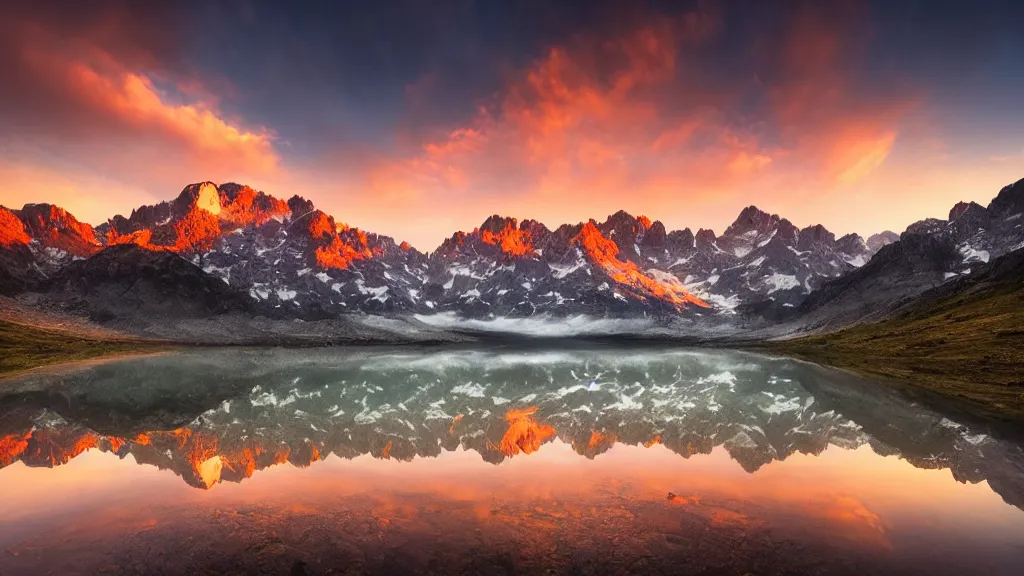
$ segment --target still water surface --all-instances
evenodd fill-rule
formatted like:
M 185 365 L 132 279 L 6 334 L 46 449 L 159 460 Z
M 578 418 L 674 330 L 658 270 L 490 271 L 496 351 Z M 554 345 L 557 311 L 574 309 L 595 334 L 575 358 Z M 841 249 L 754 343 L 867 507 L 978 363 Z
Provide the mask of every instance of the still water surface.
M 528 573 L 801 574 L 930 573 L 1018 574 L 1024 562 L 1024 452 L 1018 443 L 912 402 L 890 389 L 804 363 L 726 350 L 581 348 L 556 349 L 420 350 L 209 350 L 121 360 L 6 382 L 0 394 L 0 574 L 188 573 L 345 574 L 379 573 L 494 574 Z

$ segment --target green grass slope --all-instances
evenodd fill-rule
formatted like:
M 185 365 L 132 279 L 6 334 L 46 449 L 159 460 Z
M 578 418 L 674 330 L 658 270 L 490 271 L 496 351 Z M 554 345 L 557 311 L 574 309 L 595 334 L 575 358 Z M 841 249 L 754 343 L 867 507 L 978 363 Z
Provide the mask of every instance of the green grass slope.
M 127 339 L 97 339 L 84 337 L 61 331 L 31 326 L 0 320 L 0 377 L 7 377 L 45 365 L 86 360 L 121 354 L 159 351 L 163 345 L 157 343 Z
M 996 416 L 1024 419 L 1024 250 L 1003 257 L 972 275 L 926 293 L 895 317 L 885 322 L 855 326 L 835 333 L 767 343 L 771 350 L 869 375 L 893 379 L 926 389 L 967 404 L 966 409 Z

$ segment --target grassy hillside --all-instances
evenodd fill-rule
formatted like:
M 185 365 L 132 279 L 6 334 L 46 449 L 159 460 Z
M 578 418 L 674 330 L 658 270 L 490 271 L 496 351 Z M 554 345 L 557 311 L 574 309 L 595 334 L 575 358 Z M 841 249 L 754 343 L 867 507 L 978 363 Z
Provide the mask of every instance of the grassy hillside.
M 161 344 L 142 341 L 88 338 L 61 331 L 29 326 L 0 320 L 0 377 L 9 376 L 48 364 L 78 361 L 120 354 L 161 350 Z
M 976 411 L 1016 419 L 1024 418 L 1024 290 L 1016 279 L 979 289 L 977 285 L 952 295 L 942 294 L 938 299 L 926 298 L 899 317 L 882 323 L 857 326 L 836 333 L 768 343 L 768 347 L 779 352 L 873 376 L 892 378 L 965 402 Z

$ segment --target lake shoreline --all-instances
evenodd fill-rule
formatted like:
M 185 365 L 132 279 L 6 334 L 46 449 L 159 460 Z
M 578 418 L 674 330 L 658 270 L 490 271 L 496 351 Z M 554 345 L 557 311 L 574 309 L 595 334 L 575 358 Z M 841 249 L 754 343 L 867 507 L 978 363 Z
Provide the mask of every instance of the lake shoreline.
M 946 407 L 976 418 L 1002 421 L 1019 426 L 1024 423 L 1024 393 L 1016 398 L 1001 380 L 992 382 L 993 369 L 971 372 L 971 382 L 964 382 L 961 367 L 938 363 L 924 372 L 910 360 L 885 349 L 885 338 L 871 352 L 848 345 L 848 332 L 786 340 L 761 341 L 634 335 L 580 335 L 565 337 L 545 337 L 493 332 L 456 332 L 461 338 L 412 338 L 402 341 L 373 339 L 327 342 L 273 338 L 252 343 L 214 343 L 147 339 L 130 335 L 114 338 L 0 320 L 0 351 L 4 352 L 0 365 L 0 382 L 42 370 L 62 370 L 83 362 L 104 362 L 130 357 L 188 349 L 225 348 L 292 348 L 296 349 L 401 347 L 454 350 L 484 346 L 496 346 L 527 351 L 550 347 L 573 348 L 607 347 L 619 349 L 679 347 L 733 349 L 781 355 L 879 380 L 890 386 L 921 396 L 931 404 L 942 403 Z M 966 347 L 954 361 L 961 365 L 974 349 L 978 358 L 967 358 L 968 363 L 982 362 L 985 350 Z

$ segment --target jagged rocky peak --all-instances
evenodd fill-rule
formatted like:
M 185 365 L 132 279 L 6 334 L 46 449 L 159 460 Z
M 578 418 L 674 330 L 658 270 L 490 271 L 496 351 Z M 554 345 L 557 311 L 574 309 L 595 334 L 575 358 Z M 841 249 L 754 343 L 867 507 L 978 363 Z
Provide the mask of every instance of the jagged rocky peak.
M 287 205 L 294 219 L 310 213 L 315 209 L 313 202 L 305 199 L 305 198 L 298 195 L 294 195 L 287 201 Z
M 333 217 L 318 209 L 314 210 L 304 215 L 297 218 L 296 222 L 303 220 L 306 222 L 305 227 L 311 239 L 318 240 L 326 236 L 331 236 L 336 234 L 338 230 L 338 226 Z
M 786 218 L 781 218 L 776 227 L 774 238 L 785 243 L 787 245 L 793 246 L 799 241 L 800 230 Z
M 799 237 L 798 248 L 804 250 L 809 249 L 815 245 L 830 244 L 835 243 L 835 235 L 821 224 L 815 224 L 804 228 L 799 231 Z
M 527 219 L 520 222 L 520 229 L 528 233 L 531 237 L 535 249 L 541 249 L 549 243 L 552 233 L 543 223 L 533 219 Z
M 520 224 L 520 229 L 528 231 L 535 237 L 543 235 L 550 234 L 550 230 L 542 223 L 533 219 L 525 219 Z
M 696 248 L 695 238 L 693 232 L 687 227 L 682 230 L 673 230 L 666 235 L 665 244 L 675 251 L 685 251 Z M 655 222 L 655 224 L 660 224 L 660 222 Z
M 151 234 L 155 227 L 167 224 L 173 219 L 172 203 L 164 201 L 154 205 L 146 205 L 135 208 L 128 217 L 118 214 L 112 217 L 105 223 L 97 227 L 97 231 L 101 234 L 106 244 L 122 243 L 125 238 L 143 231 L 148 230 Z
M 821 224 L 816 224 L 804 228 L 799 231 L 796 248 L 801 251 L 809 251 L 819 249 L 825 249 L 834 248 L 836 241 L 835 234 L 830 231 Z
M 762 234 L 766 234 L 775 230 L 781 219 L 777 214 L 769 214 L 761 210 L 752 204 L 742 210 L 735 221 L 724 231 L 723 236 L 740 236 L 751 231 L 756 231 Z
M 44 248 L 51 249 L 78 257 L 84 257 L 94 253 L 101 248 L 91 225 L 79 221 L 71 214 L 62 208 L 49 204 L 41 203 L 39 204 L 27 204 L 20 210 L 11 212 L 22 223 L 25 234 Z
M 645 216 L 639 216 L 635 217 L 623 210 L 619 211 L 611 215 L 602 223 L 598 224 L 592 220 L 596 228 L 604 237 L 614 240 L 620 251 L 620 257 L 627 259 L 636 260 L 639 256 L 634 246 L 642 243 L 652 225 L 651 220 Z
M 571 240 L 579 233 L 583 226 L 583 222 L 576 224 L 563 224 L 559 226 L 551 232 L 548 244 L 567 248 Z M 590 220 L 590 222 L 596 225 L 596 221 Z M 550 246 L 545 248 L 552 248 Z
M 504 217 L 493 215 L 487 219 L 479 229 L 478 233 L 483 244 L 499 249 L 501 253 L 508 257 L 513 258 L 531 256 L 535 253 L 534 240 L 533 235 L 527 230 L 517 226 L 517 219 L 510 217 Z
M 445 239 L 439 247 L 435 250 L 435 254 L 445 257 L 450 257 L 458 254 L 461 246 L 465 243 L 466 235 L 463 231 L 457 231 L 450 236 L 451 237 Z
M 717 238 L 713 230 L 700 228 L 695 236 L 695 244 L 698 249 L 704 251 L 711 249 Z
M 337 223 L 333 217 L 315 208 L 313 211 L 297 218 L 296 222 L 306 221 L 304 228 L 313 244 L 314 249 L 310 257 L 310 264 L 323 268 L 346 269 L 355 261 L 367 259 L 373 256 L 368 236 L 362 231 L 342 223 Z
M 27 204 L 20 210 L 11 210 L 0 206 L 0 294 L 11 295 L 40 286 L 50 275 L 76 259 L 87 257 L 100 249 L 92 227 L 78 221 L 69 213 L 58 207 L 47 204 Z
M 778 232 L 779 225 L 782 220 L 777 214 L 769 214 L 759 209 L 755 206 L 749 206 L 742 210 L 737 218 L 717 240 L 716 244 L 718 248 L 737 257 L 743 257 L 772 240 Z
M 173 202 L 162 202 L 155 205 L 138 207 L 128 219 L 118 216 L 110 220 L 105 230 L 107 244 L 134 244 L 151 249 L 164 249 L 180 252 L 196 252 L 209 249 L 221 233 L 220 222 L 218 216 L 221 210 L 220 197 L 215 185 L 207 182 L 186 186 Z
M 175 212 L 179 218 L 184 217 L 195 211 L 202 211 L 218 217 L 220 221 L 229 224 L 228 228 L 254 224 L 259 225 L 273 218 L 287 216 L 290 211 L 288 204 L 284 201 L 248 186 L 235 183 L 228 183 L 218 186 L 209 181 L 186 186 L 176 201 L 177 206 Z
M 220 218 L 239 226 L 251 224 L 260 225 L 274 218 L 282 218 L 290 214 L 291 210 L 286 202 L 261 191 L 257 191 L 248 186 L 230 183 L 219 186 L 220 199 L 222 207 Z
M 651 220 L 647 217 L 642 215 L 635 217 L 624 210 L 620 210 L 615 213 L 607 217 L 605 221 L 597 226 L 603 232 L 606 230 L 628 230 L 638 232 L 644 231 L 650 228 L 652 224 Z
M 705 308 L 710 307 L 707 303 L 693 295 L 676 279 L 654 277 L 647 274 L 631 260 L 620 259 L 619 254 L 623 252 L 613 238 L 605 237 L 593 219 L 582 225 L 578 233 L 570 242 L 579 248 L 589 261 L 616 284 L 630 290 L 643 300 L 670 306 L 678 310 L 694 305 Z
M 958 202 L 951 210 L 949 214 L 949 222 L 948 226 L 953 229 L 955 233 L 963 237 L 971 237 L 977 230 L 989 228 L 991 223 L 991 211 L 974 202 Z
M 861 236 L 855 233 L 849 233 L 835 241 L 836 250 L 844 254 L 853 255 L 860 254 L 868 252 L 867 244 Z
M 19 215 L 30 234 L 34 236 L 38 233 L 40 235 L 52 230 L 66 231 L 74 233 L 91 242 L 96 243 L 95 235 L 91 226 L 78 220 L 71 214 L 62 208 L 49 204 L 41 203 L 39 204 L 27 204 L 19 211 Z
M 224 196 L 230 201 L 233 201 L 240 196 L 247 196 L 252 197 L 264 193 L 258 192 L 249 186 L 232 182 L 220 184 L 217 188 L 219 193 Z
M 580 226 L 578 231 L 571 241 L 573 243 L 581 243 L 590 240 L 597 242 L 603 242 L 604 245 L 614 244 L 614 240 L 609 241 L 610 239 L 603 234 L 594 219 L 589 220 Z
M 176 204 L 180 211 L 179 213 L 187 212 L 193 206 L 198 209 L 204 210 L 214 215 L 218 215 L 222 209 L 220 193 L 215 183 L 207 181 L 204 182 L 187 185 L 176 200 Z
M 21 216 L 29 235 L 38 240 L 43 247 L 60 250 L 77 257 L 86 257 L 100 250 L 101 246 L 91 225 L 77 221 L 73 216 L 60 208 L 46 205 L 33 205 L 33 209 L 38 206 L 39 210 L 31 210 L 28 206 L 22 211 Z
M 664 224 L 660 221 L 653 221 L 643 237 L 640 244 L 646 247 L 655 248 L 661 247 L 666 245 L 667 238 L 668 234 Z
M 993 199 L 989 205 L 989 210 L 998 214 L 1009 215 L 1024 212 L 1024 178 L 1014 183 L 1006 186 L 1002 188 L 997 196 Z
M 534 220 L 525 220 L 520 224 L 516 218 L 502 216 L 495 214 L 487 218 L 482 225 L 467 233 L 461 231 L 457 232 L 443 242 L 435 253 L 450 258 L 457 257 L 466 250 L 475 255 L 488 255 L 507 260 L 532 257 L 536 256 L 538 244 L 546 240 L 549 233 L 543 225 Z
M 935 218 L 928 218 L 911 224 L 907 228 L 901 235 L 901 239 L 909 235 L 927 235 L 939 233 L 946 228 L 947 221 Z
M 866 242 L 869 250 L 873 253 L 876 252 L 886 245 L 890 244 L 899 240 L 899 235 L 894 232 L 886 230 L 869 236 Z
M 516 218 L 512 217 L 505 217 L 495 214 L 488 217 L 478 229 L 481 233 L 486 231 L 492 234 L 499 234 L 504 230 L 508 228 L 514 229 L 518 229 L 518 222 Z
M 948 217 L 948 221 L 954 221 L 958 219 L 969 212 L 982 213 L 986 211 L 985 208 L 975 202 L 966 202 L 960 201 L 950 211 Z
M 251 225 L 262 225 L 272 219 L 284 220 L 291 211 L 288 204 L 281 200 L 243 185 L 228 183 L 220 187 L 211 182 L 200 182 L 186 186 L 174 200 L 134 209 L 130 217 L 116 216 L 99 229 L 107 244 L 131 243 L 154 249 L 167 249 L 180 252 L 199 252 L 207 250 L 224 234 Z
M 27 233 L 21 220 L 14 212 L 0 205 L 0 246 L 7 247 L 17 244 L 28 244 L 31 240 Z

